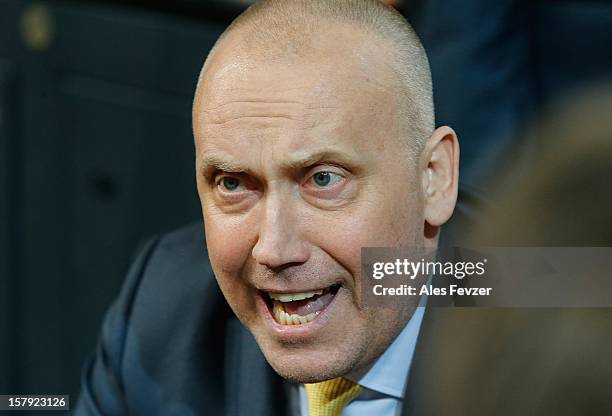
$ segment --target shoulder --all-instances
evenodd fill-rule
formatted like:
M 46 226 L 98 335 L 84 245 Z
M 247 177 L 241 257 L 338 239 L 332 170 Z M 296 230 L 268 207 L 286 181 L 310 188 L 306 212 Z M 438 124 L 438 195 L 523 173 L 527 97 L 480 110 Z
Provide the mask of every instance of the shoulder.
M 192 406 L 203 400 L 201 390 L 217 391 L 213 379 L 222 373 L 224 358 L 225 326 L 234 318 L 216 283 L 208 258 L 205 242 L 203 224 L 199 222 L 160 236 L 151 243 L 147 261 L 143 267 L 138 286 L 133 295 L 127 333 L 125 339 L 123 369 L 125 379 L 138 382 L 126 383 L 126 393 L 139 408 L 144 403 L 159 399 L 158 407 L 168 410 L 178 403 L 188 403 Z M 159 386 L 163 387 L 165 398 L 159 397 Z M 209 398 L 206 403 L 215 402 Z
M 150 239 L 140 247 L 128 273 L 119 300 L 131 307 L 139 308 L 141 304 L 143 308 L 154 307 L 150 312 L 165 307 L 173 306 L 171 300 L 178 302 L 184 301 L 183 295 L 190 293 L 196 288 L 206 290 L 212 294 L 216 292 L 216 282 L 208 258 L 204 235 L 204 230 L 202 222 L 197 222 Z M 164 303 L 158 301 L 165 298 Z
M 105 414 L 194 414 L 194 409 L 213 409 L 214 414 L 222 414 L 223 385 L 217 381 L 223 378 L 226 332 L 235 320 L 218 287 L 208 260 L 203 225 L 199 222 L 151 239 L 141 247 L 131 266 L 119 295 L 107 313 L 95 354 L 84 368 L 82 390 L 76 414 L 82 415 Z
M 150 316 L 155 315 L 155 328 L 168 321 L 169 326 L 176 328 L 178 323 L 191 319 L 196 320 L 201 317 L 202 311 L 208 309 L 205 305 L 223 306 L 225 303 L 218 287 L 208 258 L 202 221 L 181 228 L 153 239 L 145 249 L 147 259 L 141 267 L 138 286 L 133 294 L 132 310 L 132 319 L 146 326 Z
M 198 221 L 176 229 L 162 235 L 160 241 L 165 248 L 182 250 L 196 246 L 204 246 L 204 250 L 205 248 L 204 227 L 202 221 Z
M 204 261 L 208 262 L 206 245 L 204 235 L 204 227 L 202 222 L 200 221 L 182 227 L 156 237 L 151 240 L 155 243 L 154 257 L 159 260 L 185 265 L 189 263 L 200 263 Z

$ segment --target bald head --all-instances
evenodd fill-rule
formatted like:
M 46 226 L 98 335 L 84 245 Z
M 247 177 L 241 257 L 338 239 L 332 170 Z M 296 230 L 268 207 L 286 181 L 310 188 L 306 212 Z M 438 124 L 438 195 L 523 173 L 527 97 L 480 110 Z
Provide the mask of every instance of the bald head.
M 201 97 L 203 88 L 213 74 L 231 61 L 236 65 L 258 65 L 263 64 L 316 62 L 342 68 L 348 65 L 347 56 L 351 55 L 350 59 L 360 61 L 362 66 L 369 67 L 377 82 L 384 83 L 391 102 L 395 104 L 401 120 L 401 138 L 412 155 L 416 155 L 434 130 L 434 113 L 430 70 L 426 54 L 417 36 L 406 20 L 394 9 L 377 0 L 264 0 L 256 3 L 236 19 L 219 39 L 207 59 L 200 77 L 196 94 L 196 103 Z M 341 53 L 352 47 L 350 54 Z
M 216 279 L 231 308 L 256 339 L 267 360 L 280 375 L 295 382 L 317 382 L 362 371 L 386 349 L 408 321 L 419 299 L 408 297 L 399 301 L 398 308 L 365 308 L 362 300 L 361 247 L 437 247 L 438 229 L 451 215 L 457 194 L 458 148 L 455 133 L 445 125 L 433 131 L 432 93 L 427 59 L 418 39 L 402 17 L 376 0 L 263 0 L 248 10 L 226 31 L 206 61 L 196 94 L 193 112 L 198 192 L 202 206 L 208 253 Z M 282 309 L 293 306 L 274 302 L 267 294 L 312 292 L 320 292 L 322 297 L 307 301 L 301 310 Z

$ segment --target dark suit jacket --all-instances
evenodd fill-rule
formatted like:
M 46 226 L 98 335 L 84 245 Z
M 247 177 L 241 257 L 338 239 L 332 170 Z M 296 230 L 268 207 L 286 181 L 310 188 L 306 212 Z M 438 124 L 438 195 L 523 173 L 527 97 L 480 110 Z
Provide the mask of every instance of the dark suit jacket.
M 253 338 L 232 313 L 217 285 L 208 260 L 203 237 L 203 225 L 199 223 L 172 233 L 147 244 L 132 265 L 121 293 L 106 316 L 95 356 L 84 370 L 81 396 L 76 411 L 76 415 L 251 415 L 285 415 L 284 387 L 282 381 L 267 364 Z
M 271 416 L 288 414 L 287 385 L 268 365 L 253 338 L 232 313 L 219 290 L 209 264 L 203 237 L 203 225 L 199 223 L 153 240 L 144 247 L 133 264 L 120 294 L 106 316 L 95 355 L 84 368 L 81 394 L 75 415 L 229 415 Z M 524 310 L 428 307 L 422 325 L 403 407 L 403 415 L 573 415 L 612 414 L 612 400 L 608 393 L 612 383 L 612 361 L 611 344 L 612 313 L 608 310 Z

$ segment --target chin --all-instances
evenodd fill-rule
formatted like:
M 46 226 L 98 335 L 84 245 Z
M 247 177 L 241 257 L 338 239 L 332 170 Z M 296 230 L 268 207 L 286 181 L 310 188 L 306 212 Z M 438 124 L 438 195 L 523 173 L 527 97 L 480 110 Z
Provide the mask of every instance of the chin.
M 266 349 L 263 350 L 264 355 L 271 366 L 279 375 L 290 382 L 299 383 L 313 383 L 327 380 L 346 375 L 352 371 L 358 364 L 359 358 L 347 351 L 332 353 L 328 351 L 306 351 L 302 348 L 292 346 L 291 348 L 281 347 Z
M 306 365 L 302 365 L 294 363 L 285 363 L 271 362 L 269 361 L 274 370 L 283 378 L 294 383 L 315 383 L 331 379 L 345 375 L 349 372 L 350 366 L 342 367 L 336 363 L 332 366 L 318 364 L 314 366 Z

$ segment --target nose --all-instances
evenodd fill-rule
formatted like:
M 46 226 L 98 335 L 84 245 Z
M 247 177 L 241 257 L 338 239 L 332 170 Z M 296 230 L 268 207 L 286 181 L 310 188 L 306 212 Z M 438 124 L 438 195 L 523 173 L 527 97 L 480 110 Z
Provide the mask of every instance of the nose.
M 262 208 L 258 239 L 252 251 L 255 261 L 271 269 L 279 269 L 294 264 L 301 264 L 307 261 L 310 256 L 310 250 L 300 234 L 299 218 L 290 203 L 277 196 L 270 195 Z

